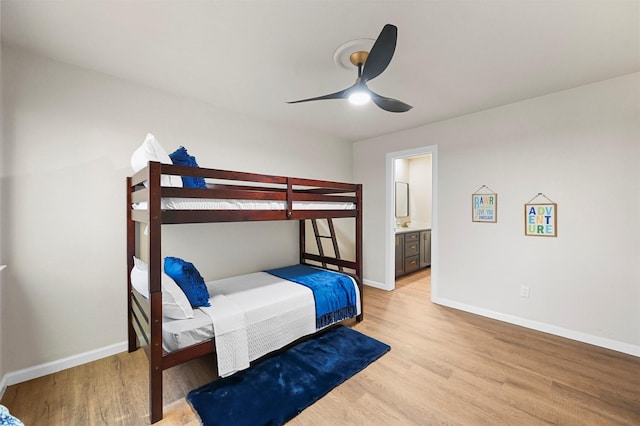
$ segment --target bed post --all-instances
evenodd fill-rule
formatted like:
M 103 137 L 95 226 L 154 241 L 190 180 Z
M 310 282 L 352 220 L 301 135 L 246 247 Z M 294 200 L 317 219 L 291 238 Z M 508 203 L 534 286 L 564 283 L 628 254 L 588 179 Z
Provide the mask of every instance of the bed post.
M 126 232 L 127 246 L 126 250 L 127 254 L 127 289 L 128 329 L 128 352 L 134 352 L 137 348 L 137 340 L 135 330 L 133 326 L 132 309 L 132 295 L 131 278 L 130 273 L 133 267 L 133 257 L 135 253 L 135 224 L 132 219 L 131 215 L 132 189 L 132 181 L 129 176 L 126 180 L 127 185 L 126 198 L 126 213 L 127 227 Z
M 362 259 L 363 261 L 362 244 L 363 229 L 362 220 L 362 184 L 357 184 L 356 194 L 357 204 L 356 227 L 355 231 L 356 235 L 356 273 L 361 299 L 361 313 L 356 317 L 358 322 L 364 320 L 363 291 L 363 270 Z
M 149 377 L 150 395 L 150 420 L 153 424 L 163 418 L 163 386 L 162 321 L 162 302 L 161 279 L 163 267 L 161 253 L 161 225 L 162 221 L 161 200 L 161 163 L 150 162 L 148 166 L 148 187 L 149 191 L 148 208 L 148 243 L 149 267 L 150 321 L 149 363 L 150 373 Z
M 306 250 L 306 220 L 302 219 L 300 220 L 299 221 L 299 262 L 300 264 L 304 264 L 305 262 L 304 258 L 304 254 Z

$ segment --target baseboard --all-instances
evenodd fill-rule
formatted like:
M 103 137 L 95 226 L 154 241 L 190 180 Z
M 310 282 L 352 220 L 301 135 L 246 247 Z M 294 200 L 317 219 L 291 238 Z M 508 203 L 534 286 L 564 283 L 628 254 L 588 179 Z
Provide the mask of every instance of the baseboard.
M 389 291 L 393 290 L 389 288 L 383 283 L 380 283 L 378 282 L 365 279 L 364 278 L 363 283 L 366 285 L 383 290 Z
M 129 350 L 127 341 L 86 352 L 61 359 L 12 372 L 5 374 L 0 380 L 0 398 L 2 398 L 7 387 L 16 384 L 77 366 Z
M 515 316 L 488 310 L 446 299 L 434 297 L 432 301 L 437 304 L 489 318 L 509 323 L 542 332 L 589 344 L 600 347 L 635 356 L 640 357 L 640 346 L 614 340 L 572 330 Z

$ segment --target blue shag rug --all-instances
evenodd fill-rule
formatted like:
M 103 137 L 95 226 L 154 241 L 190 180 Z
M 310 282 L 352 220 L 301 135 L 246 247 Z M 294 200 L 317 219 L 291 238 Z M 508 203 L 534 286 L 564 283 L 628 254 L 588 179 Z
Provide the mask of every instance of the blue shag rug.
M 261 361 L 248 369 L 215 381 L 192 391 L 187 395 L 187 399 L 199 415 L 204 426 L 218 426 L 244 425 L 251 426 L 268 425 L 272 426 L 284 424 L 319 399 L 390 350 L 390 346 L 344 326 L 339 325 Z

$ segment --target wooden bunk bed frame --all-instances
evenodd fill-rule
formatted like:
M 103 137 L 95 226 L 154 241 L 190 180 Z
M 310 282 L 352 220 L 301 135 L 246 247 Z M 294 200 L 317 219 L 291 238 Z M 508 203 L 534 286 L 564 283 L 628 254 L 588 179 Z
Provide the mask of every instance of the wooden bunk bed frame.
M 167 224 L 208 223 L 222 222 L 299 220 L 299 263 L 322 267 L 315 263 L 332 265 L 350 269 L 360 291 L 361 313 L 355 318 L 361 322 L 363 318 L 362 300 L 363 296 L 362 269 L 362 185 L 355 184 L 267 175 L 260 174 L 162 164 L 157 162 L 149 162 L 147 167 L 127 179 L 127 239 L 128 351 L 132 352 L 143 346 L 149 359 L 150 422 L 155 423 L 163 418 L 163 370 L 205 355 L 215 353 L 215 343 L 213 338 L 180 350 L 165 352 L 162 346 L 162 303 L 161 278 L 163 267 L 161 251 L 161 226 Z M 305 221 L 310 219 L 341 218 L 355 218 L 355 262 L 306 252 Z M 215 199 L 273 200 L 287 203 L 284 210 L 162 210 L 161 199 L 165 197 Z M 144 299 L 138 292 L 133 290 L 129 273 L 133 267 L 133 258 L 136 253 L 137 238 L 136 223 L 147 225 L 149 280 L 149 300 Z M 217 183 L 207 183 L 207 189 L 167 187 L 161 187 L 161 175 L 189 176 L 213 179 Z M 299 210 L 293 208 L 293 201 L 332 202 L 352 202 L 356 207 L 352 210 Z M 146 201 L 148 207 L 144 210 L 133 209 L 132 204 Z

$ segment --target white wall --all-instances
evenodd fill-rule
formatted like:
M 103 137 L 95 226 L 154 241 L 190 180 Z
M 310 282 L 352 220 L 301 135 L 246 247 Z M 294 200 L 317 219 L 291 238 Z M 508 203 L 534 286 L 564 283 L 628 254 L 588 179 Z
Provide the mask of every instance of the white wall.
M 385 282 L 385 220 L 385 153 L 432 145 L 438 145 L 437 208 L 439 245 L 433 248 L 438 262 L 433 297 L 436 302 L 630 353 L 640 354 L 640 195 L 640 73 L 606 81 L 354 144 L 354 178 L 364 186 L 364 279 L 374 282 Z M 523 205 L 540 191 L 558 203 L 558 238 L 524 237 Z M 484 183 L 499 194 L 498 224 L 471 222 L 470 194 Z M 520 298 L 520 285 L 530 286 L 530 298 Z
M 4 145 L 3 130 L 4 116 L 2 106 L 2 85 L 0 84 L 0 265 L 2 265 L 4 260 L 2 247 L 3 247 L 2 237 L 3 229 L 2 217 L 3 181 L 1 177 L 4 176 L 3 170 L 4 158 L 3 149 Z M 2 306 L 3 284 L 2 273 L 0 273 L 0 399 L 1 397 L 5 386 L 3 378 L 5 377 L 5 370 L 3 364 L 3 324 L 6 324 L 3 320 Z M 0 81 L 2 81 L 2 52 L 0 49 Z M 1 5 L 0 1 L 0 34 L 1 32 Z
M 409 217 L 395 219 L 396 224 L 402 224 L 407 223 L 412 227 L 430 228 L 431 224 L 431 208 L 432 186 L 431 177 L 432 171 L 431 160 L 431 156 L 427 155 L 404 158 L 398 158 L 394 160 L 394 173 L 396 182 L 405 182 L 409 184 Z
M 431 156 L 426 155 L 424 156 L 412 157 L 408 159 L 410 174 L 409 181 L 410 187 L 409 191 L 410 209 L 410 216 L 411 226 L 429 228 L 431 227 L 432 171 L 431 160 Z
M 125 177 L 130 173 L 130 155 L 150 130 L 169 153 L 182 144 L 206 167 L 345 181 L 352 180 L 352 146 L 336 139 L 297 130 L 281 128 L 197 102 L 5 47 L 2 51 L 5 125 L 2 222 L 4 258 L 11 266 L 5 272 L 2 312 L 4 373 L 30 368 L 126 341 Z M 292 222 L 166 226 L 164 254 L 182 257 L 192 261 L 207 280 L 297 262 L 297 225 Z

